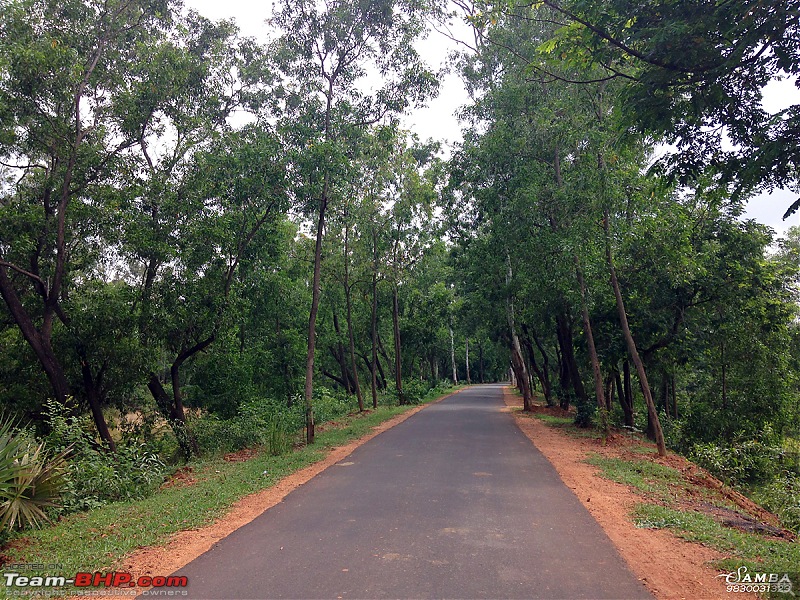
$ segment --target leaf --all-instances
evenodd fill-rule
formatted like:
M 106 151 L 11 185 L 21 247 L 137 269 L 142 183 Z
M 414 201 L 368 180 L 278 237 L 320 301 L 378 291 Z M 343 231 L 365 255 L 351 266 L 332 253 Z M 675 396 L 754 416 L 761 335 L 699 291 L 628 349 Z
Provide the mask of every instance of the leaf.
M 782 218 L 784 221 L 800 209 L 800 198 L 799 198 L 791 204 L 784 214 Z

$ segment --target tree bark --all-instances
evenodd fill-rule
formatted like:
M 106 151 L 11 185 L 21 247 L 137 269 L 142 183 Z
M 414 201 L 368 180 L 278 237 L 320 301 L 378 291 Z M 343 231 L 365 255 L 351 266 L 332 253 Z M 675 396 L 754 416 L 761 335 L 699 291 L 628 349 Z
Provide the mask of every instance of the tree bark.
M 573 254 L 575 269 L 580 289 L 582 316 L 584 331 L 587 341 L 588 351 L 592 368 L 595 388 L 597 406 L 604 409 L 606 405 L 604 391 L 604 384 L 600 364 L 595 345 L 590 319 L 588 307 L 586 287 L 582 268 L 577 254 Z
M 483 344 L 480 338 L 478 343 L 479 355 L 479 380 L 481 384 L 485 383 L 484 362 L 483 348 Z
M 471 383 L 470 371 L 469 358 L 469 339 L 468 336 L 465 340 L 465 359 L 466 377 L 466 381 L 469 386 Z
M 572 330 L 567 313 L 562 310 L 556 318 L 559 336 L 559 344 L 561 348 L 561 355 L 563 363 L 562 367 L 565 371 L 567 386 L 564 388 L 571 386 L 579 403 L 585 403 L 589 401 L 583 384 L 574 354 Z M 565 410 L 569 408 L 569 397 L 562 398 L 561 407 Z
M 108 448 L 111 452 L 116 452 L 116 445 L 113 439 L 102 411 L 102 394 L 100 388 L 101 382 L 100 377 L 94 377 L 86 356 L 84 352 L 79 351 L 80 357 L 81 371 L 87 398 L 94 422 L 101 439 L 107 444 Z
M 663 433 L 651 392 L 644 367 L 640 357 L 628 323 L 626 311 L 615 269 L 611 244 L 609 217 L 608 210 L 604 210 L 603 217 L 603 227 L 605 236 L 606 256 L 617 306 L 621 326 L 630 357 L 637 371 L 648 411 L 648 418 L 653 428 L 655 441 L 657 445 L 659 456 L 666 456 L 666 450 Z
M 377 391 L 377 365 L 378 361 L 377 350 L 378 345 L 377 332 L 377 274 L 378 268 L 377 245 L 377 232 L 373 230 L 373 256 L 372 283 L 371 290 L 372 294 L 371 313 L 371 375 L 371 387 L 372 403 L 373 409 L 376 409 L 378 404 Z
M 451 356 L 452 378 L 453 383 L 455 386 L 458 382 L 457 375 L 457 370 L 455 358 L 455 354 L 454 333 L 451 324 L 449 328 L 450 340 Z
M 630 365 L 627 359 L 623 361 L 623 373 L 624 375 L 623 386 L 620 390 L 620 401 L 624 414 L 624 421 L 626 426 L 634 427 L 633 395 L 633 391 L 631 381 Z M 619 373 L 618 376 L 618 385 L 619 383 Z
M 349 281 L 349 225 L 345 227 L 344 242 L 344 287 L 346 302 L 346 314 L 349 343 L 349 350 L 353 375 L 353 382 L 360 412 L 364 412 L 364 402 L 358 375 L 358 369 L 355 356 L 355 351 L 354 336 L 352 324 L 352 304 L 351 291 Z
M 517 378 L 517 383 L 523 396 L 523 411 L 530 411 L 532 407 L 532 400 L 529 376 L 523 359 L 519 340 L 516 332 L 515 315 L 513 296 L 510 291 L 510 287 L 513 276 L 512 266 L 510 256 L 507 251 L 507 265 L 506 284 L 509 288 L 509 294 L 507 300 L 507 314 L 510 336 L 512 365 L 515 369 Z
M 398 396 L 398 401 L 400 405 L 405 405 L 405 399 L 402 387 L 402 367 L 401 344 L 399 321 L 399 304 L 397 282 L 394 283 L 393 290 L 393 326 L 395 354 L 395 384 Z
M 5 266 L 0 264 L 0 294 L 4 300 L 14 321 L 36 356 L 51 386 L 56 400 L 62 405 L 66 405 L 70 396 L 70 387 L 63 367 L 53 351 L 50 331 L 46 329 L 37 329 L 28 313 L 21 302 L 9 277 Z

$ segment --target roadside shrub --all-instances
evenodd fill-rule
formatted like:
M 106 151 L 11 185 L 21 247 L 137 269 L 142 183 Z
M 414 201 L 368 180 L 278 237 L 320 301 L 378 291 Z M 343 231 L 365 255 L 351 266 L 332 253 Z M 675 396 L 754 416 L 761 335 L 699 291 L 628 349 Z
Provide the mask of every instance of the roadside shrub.
M 282 455 L 291 449 L 295 433 L 304 425 L 304 410 L 301 398 L 296 398 L 291 408 L 268 399 L 248 401 L 242 404 L 234 418 L 222 419 L 214 414 L 207 414 L 189 421 L 188 426 L 203 454 L 212 454 L 220 452 L 234 452 L 248 447 L 265 446 L 272 455 Z
M 65 485 L 65 463 L 63 452 L 50 457 L 44 443 L 37 443 L 32 436 L 23 431 L 15 430 L 12 422 L 3 419 L 0 423 L 0 527 L 4 532 L 27 527 L 38 527 L 49 520 L 46 510 L 57 505 Z
M 595 415 L 597 411 L 597 404 L 590 399 L 585 400 L 587 401 L 576 403 L 576 414 L 574 418 L 574 422 L 576 426 L 583 428 L 591 427 L 594 423 Z
M 727 483 L 735 485 L 754 484 L 771 481 L 777 476 L 781 465 L 783 451 L 781 447 L 770 444 L 771 432 L 765 431 L 764 437 L 765 441 L 749 439 L 725 445 L 710 442 L 702 443 L 696 443 L 691 447 L 690 458 L 696 463 L 705 468 Z
M 325 387 L 320 387 L 315 390 L 314 407 L 315 422 L 320 424 L 328 421 L 332 421 L 336 419 L 358 410 L 357 399 L 355 395 L 349 395 L 343 389 L 335 392 Z
M 115 453 L 111 452 L 94 438 L 92 424 L 87 416 L 68 416 L 66 408 L 52 400 L 46 403 L 46 417 L 52 432 L 45 438 L 49 445 L 66 456 L 65 484 L 60 511 L 65 513 L 89 510 L 111 502 L 143 498 L 152 494 L 163 480 L 167 467 L 156 452 L 147 443 L 131 441 L 119 444 Z
M 420 404 L 425 398 L 429 392 L 434 387 L 428 381 L 418 378 L 411 378 L 403 382 L 403 388 L 406 404 Z
M 756 488 L 753 492 L 753 499 L 760 504 L 778 516 L 783 526 L 800 534 L 800 476 L 785 471 L 770 483 L 764 486 Z

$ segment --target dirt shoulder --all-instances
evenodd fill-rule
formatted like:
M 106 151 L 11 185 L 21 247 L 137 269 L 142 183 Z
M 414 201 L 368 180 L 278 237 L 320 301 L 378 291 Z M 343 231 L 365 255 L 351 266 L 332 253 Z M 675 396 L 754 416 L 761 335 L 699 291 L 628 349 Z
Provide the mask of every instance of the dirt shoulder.
M 345 445 L 332 448 L 325 458 L 282 479 L 274 486 L 243 498 L 234 504 L 228 513 L 209 526 L 183 531 L 175 534 L 163 545 L 143 548 L 121 559 L 115 566 L 115 570 L 130 573 L 134 580 L 143 576 L 162 576 L 176 571 L 207 551 L 217 542 L 253 520 L 267 510 L 281 502 L 288 494 L 331 466 L 345 458 L 357 448 L 381 433 L 401 423 L 423 409 L 461 391 L 457 390 L 440 398 L 433 402 L 415 407 L 380 424 L 372 429 L 370 433 Z M 100 596 L 92 595 L 91 599 L 96 600 Z M 136 588 L 140 593 L 144 588 Z
M 592 454 L 617 459 L 624 451 L 625 442 L 612 443 L 604 446 L 596 439 L 575 437 L 551 427 L 540 420 L 523 414 L 514 409 L 522 406 L 522 399 L 506 387 L 505 401 L 522 431 L 553 465 L 563 480 L 602 527 L 631 569 L 658 599 L 698 599 L 730 597 L 719 574 L 709 563 L 722 558 L 722 554 L 712 549 L 682 540 L 665 530 L 636 528 L 630 514 L 636 504 L 644 500 L 627 486 L 599 477 L 597 468 L 585 462 Z M 687 461 L 678 455 L 671 455 L 664 459 L 657 459 L 676 468 L 686 467 Z M 736 593 L 736 598 L 755 597 Z

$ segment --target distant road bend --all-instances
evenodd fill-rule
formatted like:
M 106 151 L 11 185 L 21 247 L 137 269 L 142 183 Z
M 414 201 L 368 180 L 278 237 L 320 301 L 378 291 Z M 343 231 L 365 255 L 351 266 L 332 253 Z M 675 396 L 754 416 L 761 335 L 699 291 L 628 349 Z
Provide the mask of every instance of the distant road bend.
M 314 598 L 652 598 L 641 582 L 631 573 L 603 531 L 559 477 L 551 465 L 517 428 L 511 415 L 503 411 L 502 387 L 498 385 L 474 386 L 424 410 L 358 448 L 351 455 L 287 496 L 283 501 L 226 538 L 177 573 L 189 578 L 189 598 L 219 599 Z

